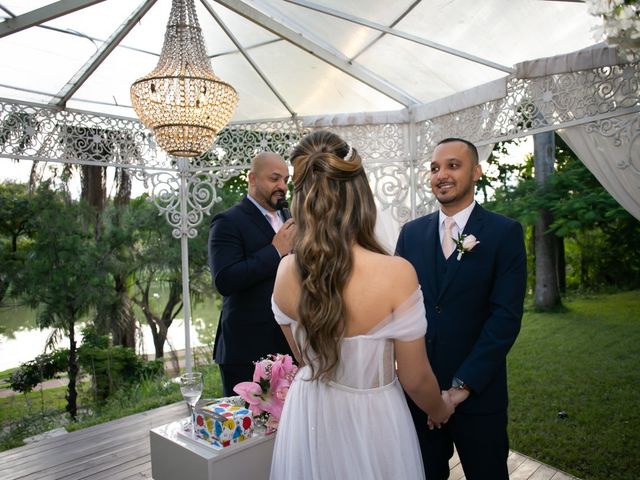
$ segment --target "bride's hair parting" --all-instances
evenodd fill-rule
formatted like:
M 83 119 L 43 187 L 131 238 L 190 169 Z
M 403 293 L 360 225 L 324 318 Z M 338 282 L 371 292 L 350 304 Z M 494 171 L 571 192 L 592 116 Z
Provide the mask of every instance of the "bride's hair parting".
M 346 314 L 343 296 L 343 291 L 353 269 L 352 246 L 358 244 L 371 251 L 385 253 L 384 249 L 375 238 L 376 207 L 359 152 L 338 136 L 328 131 L 316 131 L 304 137 L 294 149 L 292 155 L 294 192 L 292 202 L 292 213 L 296 221 L 297 231 L 294 249 L 297 270 L 301 280 L 301 293 L 298 309 L 299 321 L 307 336 L 301 345 L 302 354 L 306 363 L 311 365 L 313 379 L 331 379 L 339 361 L 339 341 L 344 335 Z

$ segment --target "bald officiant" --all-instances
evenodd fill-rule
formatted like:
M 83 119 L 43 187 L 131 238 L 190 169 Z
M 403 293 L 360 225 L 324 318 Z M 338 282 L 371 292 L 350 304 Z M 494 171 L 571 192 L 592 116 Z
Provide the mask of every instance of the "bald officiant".
M 214 217 L 211 222 L 209 238 L 209 259 L 214 285 L 224 298 L 214 345 L 214 361 L 219 365 L 225 397 L 235 395 L 232 388 L 239 382 L 252 381 L 254 367 L 253 362 L 269 354 L 282 353 L 291 353 L 284 335 L 275 320 L 271 308 L 271 296 L 280 259 L 292 250 L 295 226 L 292 219 L 284 220 L 276 210 L 277 201 L 285 198 L 289 176 L 287 164 L 279 154 L 263 151 L 253 159 L 248 178 L 248 194 L 237 204 Z

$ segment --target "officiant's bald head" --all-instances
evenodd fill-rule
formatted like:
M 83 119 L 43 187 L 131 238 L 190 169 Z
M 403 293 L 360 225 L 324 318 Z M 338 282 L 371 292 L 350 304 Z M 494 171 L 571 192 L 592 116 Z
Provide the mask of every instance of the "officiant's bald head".
M 251 169 L 248 176 L 249 186 L 249 194 L 262 206 L 270 211 L 275 210 L 278 199 L 285 198 L 287 190 L 287 183 L 289 180 L 289 172 L 287 164 L 279 154 L 272 152 L 261 152 L 253 158 L 251 165 Z

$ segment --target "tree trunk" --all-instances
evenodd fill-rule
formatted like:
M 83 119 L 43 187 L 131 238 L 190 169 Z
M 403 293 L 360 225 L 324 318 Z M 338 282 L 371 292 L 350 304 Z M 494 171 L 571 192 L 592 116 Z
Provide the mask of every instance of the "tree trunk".
M 155 359 L 164 358 L 164 345 L 166 341 L 167 333 L 165 330 L 164 332 L 160 329 L 156 331 L 156 334 L 152 334 L 154 344 L 155 354 Z
M 135 332 L 136 334 L 136 319 L 132 307 L 126 282 L 125 275 L 121 274 L 114 274 L 114 289 L 118 300 L 116 306 L 117 310 L 117 321 L 112 320 L 110 326 L 113 344 L 129 348 L 135 349 L 136 345 Z
M 164 344 L 166 340 L 168 329 L 164 327 L 162 320 L 153 313 L 150 307 L 148 296 L 148 291 L 142 295 L 142 299 L 138 299 L 134 298 L 134 302 L 140 307 L 143 312 L 146 321 L 150 328 L 154 345 L 155 353 L 155 358 L 160 358 L 164 357 Z
M 114 201 L 115 205 L 119 207 L 129 205 L 131 197 L 131 179 L 127 169 L 123 168 L 117 168 L 115 175 L 115 180 L 117 187 L 116 193 Z
M 75 337 L 75 321 L 69 321 L 69 352 L 68 375 L 69 382 L 66 397 L 67 403 L 66 410 L 75 422 L 77 418 L 77 388 L 76 390 L 77 376 L 79 370 Z
M 82 187 L 81 194 L 81 198 L 94 208 L 94 234 L 96 239 L 100 238 L 102 230 L 101 219 L 101 213 L 104 211 L 106 199 L 106 167 L 91 165 L 81 165 L 81 181 Z
M 534 229 L 535 239 L 535 269 L 536 273 L 535 282 L 534 302 L 535 308 L 542 310 L 548 310 L 560 305 L 561 301 L 558 285 L 556 258 L 556 248 L 557 242 L 555 234 L 548 230 L 553 220 L 550 212 L 546 209 L 541 209 Z M 536 181 L 544 187 L 548 178 L 553 172 L 555 157 L 555 141 L 553 132 L 546 132 L 534 135 L 534 165 Z
M 121 317 L 125 320 L 124 325 L 117 325 L 117 332 L 113 332 L 114 344 L 135 349 L 136 319 L 132 307 L 132 302 L 129 289 L 126 280 L 126 273 L 114 274 L 114 285 L 116 293 L 121 298 L 120 307 L 123 309 Z M 116 168 L 115 177 L 115 181 L 117 188 L 114 203 L 116 207 L 116 215 L 114 220 L 119 225 L 121 221 L 121 214 L 123 209 L 130 204 L 131 196 L 131 179 L 126 168 Z

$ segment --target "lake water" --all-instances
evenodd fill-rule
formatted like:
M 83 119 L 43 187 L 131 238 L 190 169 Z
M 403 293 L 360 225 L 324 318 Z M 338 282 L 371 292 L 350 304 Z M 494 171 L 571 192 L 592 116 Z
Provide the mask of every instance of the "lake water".
M 0 307 L 0 371 L 16 367 L 25 362 L 33 359 L 44 351 L 47 340 L 53 329 L 39 330 L 36 325 L 36 312 L 29 308 L 9 305 Z M 209 299 L 193 307 L 190 334 L 192 347 L 208 345 L 212 347 L 219 315 L 219 300 Z M 175 318 L 170 328 L 164 350 L 166 357 L 170 350 L 182 350 L 185 345 L 185 331 L 183 317 Z M 155 350 L 150 329 L 139 315 L 139 324 L 138 353 L 145 354 L 154 354 Z M 68 337 L 64 337 L 58 344 L 58 348 L 68 348 Z M 81 325 L 76 325 L 77 340 L 79 345 Z

